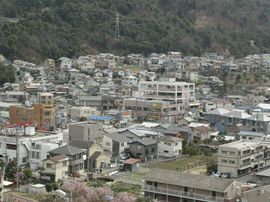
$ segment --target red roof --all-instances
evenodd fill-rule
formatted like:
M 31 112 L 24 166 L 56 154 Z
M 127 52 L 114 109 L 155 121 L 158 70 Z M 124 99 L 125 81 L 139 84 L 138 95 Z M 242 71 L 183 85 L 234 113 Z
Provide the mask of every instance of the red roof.
M 65 159 L 68 158 L 66 155 L 55 155 L 57 156 L 49 157 L 50 160 L 55 161 L 60 161 Z
M 132 165 L 137 163 L 140 161 L 138 159 L 130 158 L 131 159 L 126 159 L 128 160 L 124 161 L 124 164 L 128 164 Z

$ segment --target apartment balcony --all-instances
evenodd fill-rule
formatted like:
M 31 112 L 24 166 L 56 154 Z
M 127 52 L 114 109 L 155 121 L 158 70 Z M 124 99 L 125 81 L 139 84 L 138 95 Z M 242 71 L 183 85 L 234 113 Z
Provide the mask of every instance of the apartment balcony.
M 144 192 L 160 194 L 165 195 L 182 198 L 185 199 L 190 199 L 195 201 L 197 200 L 207 202 L 224 202 L 225 198 L 221 197 L 217 197 L 205 195 L 197 194 L 196 193 L 179 191 L 180 190 L 169 189 L 157 187 L 152 186 L 148 185 L 143 185 L 143 187 L 142 187 Z

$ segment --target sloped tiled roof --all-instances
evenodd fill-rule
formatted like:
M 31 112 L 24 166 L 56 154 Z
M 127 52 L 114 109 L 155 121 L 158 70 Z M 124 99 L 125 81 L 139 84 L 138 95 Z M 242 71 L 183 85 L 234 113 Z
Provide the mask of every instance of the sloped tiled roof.
M 53 154 L 66 155 L 68 156 L 78 154 L 83 152 L 83 150 L 73 146 L 69 145 L 66 145 L 59 147 L 48 152 L 48 153 Z

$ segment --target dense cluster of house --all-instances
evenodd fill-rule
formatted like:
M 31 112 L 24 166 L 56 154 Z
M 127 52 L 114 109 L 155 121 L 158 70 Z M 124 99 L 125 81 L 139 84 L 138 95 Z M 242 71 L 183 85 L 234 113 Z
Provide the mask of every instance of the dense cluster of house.
M 155 161 L 159 159 L 173 159 L 181 157 L 183 153 L 183 144 L 205 143 L 209 140 L 214 141 L 218 150 L 218 174 L 236 177 L 266 168 L 270 165 L 270 123 L 268 98 L 257 94 L 252 90 L 248 96 L 228 95 L 218 99 L 211 86 L 222 86 L 224 82 L 211 72 L 216 70 L 230 72 L 240 71 L 248 73 L 262 71 L 270 67 L 270 55 L 253 55 L 237 60 L 229 59 L 213 53 L 206 53 L 204 57 L 184 57 L 178 52 L 170 52 L 166 54 L 152 54 L 146 57 L 140 54 L 131 54 L 124 57 L 107 54 L 81 56 L 75 59 L 63 57 L 56 61 L 49 59 L 38 65 L 17 59 L 12 63 L 2 58 L 2 64 L 11 64 L 16 73 L 16 83 L 4 83 L 0 90 L 0 118 L 1 124 L 0 147 L 0 157 L 9 161 L 16 160 L 19 166 L 28 166 L 39 175 L 41 180 L 54 181 L 71 176 L 76 177 L 86 173 L 106 170 L 116 166 L 121 170 L 135 170 L 138 162 L 142 163 Z M 177 201 L 182 198 L 199 201 L 233 201 L 240 196 L 241 185 L 232 179 L 218 179 L 206 176 L 191 176 L 183 173 L 158 169 L 146 175 L 143 187 L 146 196 L 168 201 Z M 258 173 L 257 177 L 262 180 L 270 178 L 264 178 L 265 173 Z M 199 79 L 202 84 L 195 86 Z M 267 88 L 258 89 L 266 92 Z M 191 182 L 194 177 L 196 184 Z

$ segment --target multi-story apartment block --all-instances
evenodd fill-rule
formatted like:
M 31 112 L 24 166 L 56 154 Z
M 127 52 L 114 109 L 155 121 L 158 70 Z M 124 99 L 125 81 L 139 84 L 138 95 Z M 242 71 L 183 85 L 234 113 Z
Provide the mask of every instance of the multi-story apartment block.
M 193 83 L 181 82 L 176 82 L 175 79 L 166 79 L 168 80 L 152 81 L 140 81 L 138 87 L 138 91 L 140 95 L 142 95 L 143 98 L 151 100 L 158 100 L 167 101 L 180 104 L 187 104 L 195 100 L 195 84 Z
M 87 122 L 83 122 L 75 123 L 69 125 L 69 139 L 70 141 L 75 140 L 86 141 L 90 142 L 91 141 L 97 142 L 97 143 L 102 141 L 103 133 L 103 131 L 102 124 L 96 122 L 92 122 L 91 121 Z
M 53 130 L 55 127 L 55 108 L 53 105 L 39 104 L 33 104 L 33 106 L 31 107 L 17 106 L 11 106 L 9 109 L 9 116 L 10 116 L 9 120 L 11 124 L 16 124 L 28 122 L 35 122 L 37 123 L 37 127 L 38 129 L 47 130 Z
M 168 118 L 168 119 L 173 121 L 179 114 L 184 112 L 183 110 L 183 106 L 178 104 L 160 100 L 149 100 L 137 98 L 126 98 L 124 101 L 124 108 L 127 110 L 132 110 L 134 118 L 135 116 L 139 120 L 146 120 L 144 119 L 151 120 L 158 120 L 161 118 Z
M 228 174 L 233 177 L 237 177 L 242 175 L 247 174 L 252 172 L 252 170 L 257 170 L 266 166 L 269 166 L 269 156 L 268 147 L 270 146 L 269 142 L 265 141 L 255 141 L 241 140 L 239 141 L 233 142 L 219 146 L 218 151 L 218 172 Z
M 155 169 L 145 175 L 143 182 L 142 188 L 144 192 L 145 196 L 159 201 L 176 202 L 180 201 L 187 202 L 195 201 L 200 202 L 233 202 L 240 198 L 240 194 L 241 184 L 232 179 L 224 179 L 202 175 L 196 175 L 192 174 L 184 173 L 178 171 Z

